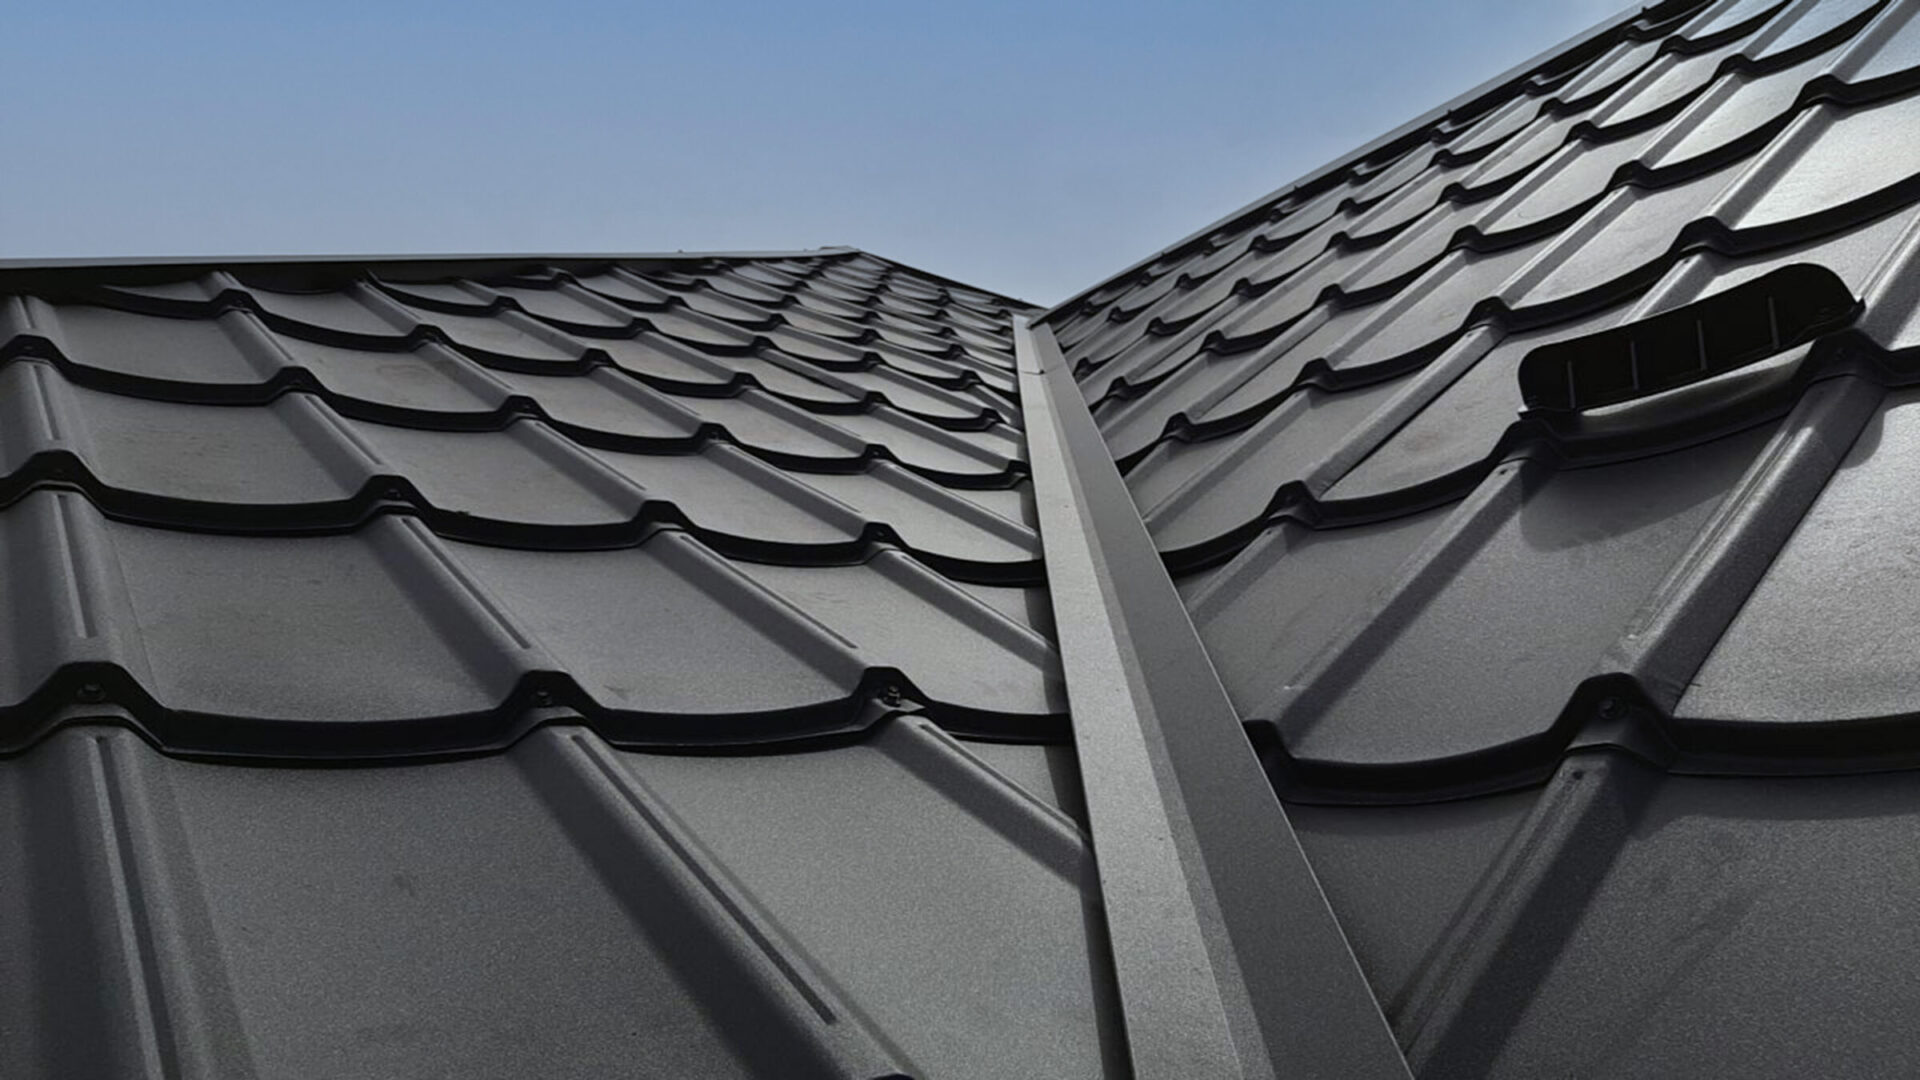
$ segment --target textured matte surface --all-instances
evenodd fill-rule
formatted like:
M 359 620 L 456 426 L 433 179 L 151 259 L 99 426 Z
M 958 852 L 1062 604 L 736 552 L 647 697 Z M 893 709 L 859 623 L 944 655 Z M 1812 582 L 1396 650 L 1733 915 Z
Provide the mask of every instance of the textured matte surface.
M 273 770 L 167 760 L 124 729 L 75 726 L 4 765 L 0 936 L 13 963 L 0 998 L 0 1066 L 11 1076 L 877 1076 L 1108 1076 L 1117 1034 L 1107 1026 L 1090 855 L 1074 819 L 998 774 L 922 718 L 885 721 L 862 743 L 826 751 L 741 757 L 677 757 L 617 752 L 581 726 L 547 726 L 502 755 L 416 766 Z
M 3 267 L 0 279 L 0 562 L 8 585 L 0 691 L 0 946 L 13 960 L 0 999 L 0 1073 L 30 1077 L 958 1077 L 1123 1075 L 1125 1050 L 1073 758 L 1019 425 L 1010 317 L 1024 306 L 849 250 L 791 256 Z
M 1235 707 L 1247 721 L 1320 882 L 1418 1077 L 1901 1076 L 1920 1063 L 1905 972 L 1913 952 L 1901 902 L 1920 881 L 1899 843 L 1920 811 L 1920 699 L 1914 678 L 1916 390 L 1920 375 L 1920 5 L 1902 0 L 1723 0 L 1650 8 L 1253 206 L 1046 314 Z
M 1146 1080 L 1202 1075 L 1252 1080 L 1285 1076 L 1407 1079 L 1406 1062 L 1267 780 L 1125 488 L 1049 332 L 1020 323 L 1016 329 L 1016 350 L 1065 678 L 1074 702 L 1073 729 L 1133 1076 Z
M 1186 956 L 1151 903 L 1180 889 L 1228 915 L 1199 933 L 1234 1043 L 1285 1047 L 1305 1016 L 1380 1014 L 1416 1076 L 1905 1076 L 1920 1062 L 1910 971 L 1920 705 L 1911 671 L 1920 315 L 1920 3 L 1904 0 L 1710 0 L 1631 12 L 1044 315 L 1094 420 L 1068 457 L 1112 456 L 1128 490 L 1055 492 L 1110 591 L 1073 601 L 1070 566 L 1043 567 L 1011 322 L 1026 306 L 850 250 L 727 256 L 0 266 L 0 559 L 10 585 L 1 686 L 0 1072 L 29 1076 L 1124 1076 L 1190 1034 L 1144 1002 L 1194 1003 L 1192 973 L 1143 984 L 1115 965 Z M 1132 764 L 1071 748 L 1058 640 L 1086 641 L 1097 619 L 1158 686 L 1209 685 L 1213 736 L 1196 741 L 1191 694 L 1145 695 L 1175 749 Z M 1282 1073 L 1349 1050 L 1398 1069 L 1394 1046 L 1335 1019 L 1271 1060 Z M 1261 824 L 1208 763 L 1235 759 L 1285 800 L 1293 834 Z M 1150 893 L 1118 870 L 1155 844 L 1153 806 L 1183 830 Z M 1155 626 L 1182 624 L 1155 547 L 1206 650 L 1155 650 Z M 1828 301 L 1803 334 L 1782 285 L 1813 275 Z M 1114 727 L 1124 662 L 1070 730 Z M 1224 689 L 1266 771 L 1254 771 L 1218 697 Z M 1521 376 L 1558 363 L 1564 394 Z
M 0 743 L 25 746 L 61 699 L 118 705 L 166 745 L 208 753 L 420 753 L 501 744 L 534 720 L 531 710 L 566 707 L 618 741 L 690 743 L 774 739 L 857 728 L 873 696 L 923 703 L 956 729 L 1047 737 L 1064 709 L 1048 632 L 1013 384 L 1009 313 L 1021 306 L 858 254 L 475 268 L 480 278 L 374 265 L 9 270 L 0 373 L 0 545 L 16 581 L 17 657 L 0 692 Z
M 1890 492 L 1905 451 L 1898 405 L 1877 406 L 1882 389 L 1912 382 L 1920 187 L 1920 5 L 1825 1 L 1651 9 L 1520 79 L 1047 314 L 1134 496 L 1241 711 L 1272 730 L 1298 779 L 1333 788 L 1356 781 L 1385 793 L 1496 787 L 1543 775 L 1605 697 L 1660 718 L 1668 750 L 1779 761 L 1783 752 L 1905 760 L 1920 744 L 1897 719 L 1920 710 L 1900 673 L 1899 501 Z M 1408 769 L 1401 781 L 1353 770 Z M 1834 722 L 1854 727 L 1814 746 Z

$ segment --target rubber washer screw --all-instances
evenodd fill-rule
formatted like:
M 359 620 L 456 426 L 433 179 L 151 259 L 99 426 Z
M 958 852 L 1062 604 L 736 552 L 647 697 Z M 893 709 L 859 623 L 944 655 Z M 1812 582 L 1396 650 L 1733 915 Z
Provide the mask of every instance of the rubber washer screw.
M 90 703 L 99 703 L 105 699 L 105 692 L 98 684 L 88 683 L 80 687 L 76 696 L 81 702 Z
M 897 685 L 888 684 L 883 690 L 881 697 L 883 704 L 891 707 L 901 705 L 903 698 L 902 689 Z
M 1602 698 L 1596 707 L 1599 718 L 1610 721 L 1622 718 L 1626 713 L 1626 707 L 1620 699 L 1612 697 Z

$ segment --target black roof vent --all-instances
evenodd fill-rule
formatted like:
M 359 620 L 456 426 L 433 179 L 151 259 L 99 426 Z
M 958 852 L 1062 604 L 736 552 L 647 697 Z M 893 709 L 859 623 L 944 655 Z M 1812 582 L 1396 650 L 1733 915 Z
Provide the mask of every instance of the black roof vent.
M 1575 411 L 1622 403 L 1683 387 L 1772 356 L 1853 322 L 1861 305 L 1835 273 L 1815 264 L 1794 264 L 1689 305 L 1610 330 L 1538 347 L 1525 357 L 1518 372 L 1523 398 L 1530 410 Z

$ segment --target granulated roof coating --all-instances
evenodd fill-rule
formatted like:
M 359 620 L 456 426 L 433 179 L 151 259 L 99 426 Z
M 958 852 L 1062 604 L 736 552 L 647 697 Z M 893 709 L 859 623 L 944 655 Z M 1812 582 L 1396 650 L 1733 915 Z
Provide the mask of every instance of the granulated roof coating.
M 1722 0 L 1651 8 L 1081 295 L 1046 316 L 1230 694 L 1262 752 L 1335 911 L 1418 1076 L 1885 1076 L 1916 1068 L 1912 928 L 1898 899 L 1920 886 L 1920 869 L 1901 842 L 1920 822 L 1910 767 L 1920 762 L 1914 464 L 1919 459 L 1920 3 L 1858 0 Z
M 1 815 L 0 935 L 14 967 L 0 994 L 0 1071 L 10 1076 L 1107 1076 L 1124 1069 L 1071 750 L 1059 745 L 1065 710 L 1026 475 L 1009 320 L 1023 305 L 849 250 L 762 256 L 10 266 L 0 269 L 0 554 L 8 570 L 10 663 L 0 675 Z

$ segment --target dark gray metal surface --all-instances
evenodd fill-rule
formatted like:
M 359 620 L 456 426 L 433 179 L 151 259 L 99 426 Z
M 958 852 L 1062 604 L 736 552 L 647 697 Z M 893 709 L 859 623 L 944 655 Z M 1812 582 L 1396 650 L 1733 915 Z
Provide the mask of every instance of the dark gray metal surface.
M 1015 324 L 1024 409 L 1049 580 L 1116 977 L 1136 1077 L 1406 1077 L 1406 1066 L 1230 705 L 1048 332 Z
M 1156 543 L 1178 575 L 1234 700 L 1284 745 L 1288 780 L 1331 791 L 1356 783 L 1386 797 L 1537 781 L 1579 736 L 1596 701 L 1623 693 L 1661 720 L 1657 737 L 1621 736 L 1645 753 L 1731 769 L 1730 756 L 1775 762 L 1784 753 L 1905 761 L 1915 746 L 1892 720 L 1911 711 L 1900 693 L 1793 678 L 1805 691 L 1773 691 L 1782 704 L 1736 706 L 1767 668 L 1785 609 L 1746 618 L 1723 650 L 1714 646 L 1744 603 L 1783 595 L 1766 570 L 1872 413 L 1881 388 L 1912 383 L 1912 262 L 1919 219 L 1920 9 L 1909 3 L 1718 4 L 1616 27 L 1611 44 L 1491 103 L 1478 125 L 1434 126 L 1431 142 L 1324 179 L 1237 230 L 1049 314 Z M 1844 736 L 1783 723 L 1786 702 L 1860 729 Z M 1864 544 L 1847 525 L 1826 546 Z M 1710 681 L 1682 707 L 1696 672 Z
M 1899 1076 L 1920 1058 L 1898 972 L 1911 951 L 1896 912 L 1920 875 L 1889 843 L 1919 814 L 1920 700 L 1913 692 L 1912 396 L 1919 377 L 1920 3 L 1865 0 L 1722 0 L 1637 14 L 1476 102 L 1328 171 L 1048 313 L 1083 394 L 1233 703 L 1246 718 L 1318 878 L 1416 1076 Z
M 0 540 L 16 582 L 15 618 L 31 622 L 0 689 L 0 745 L 27 746 L 62 706 L 115 706 L 165 746 L 200 753 L 286 757 L 419 755 L 502 746 L 559 708 L 623 743 L 702 744 L 817 736 L 859 730 L 875 696 L 927 705 L 954 729 L 1043 739 L 1063 732 L 1019 422 L 1008 313 L 1022 306 L 852 251 L 782 255 L 456 264 L 263 261 L 231 266 L 11 266 L 0 313 Z
M 1065 707 L 1027 482 L 1009 315 L 1023 306 L 849 250 L 776 255 L 383 263 L 307 260 L 5 267 L 0 362 L 0 541 L 10 662 L 0 677 L 0 949 L 0 1073 L 31 1077 L 555 1076 L 1111 1077 L 1128 1071 L 1074 761 L 1063 739 Z M 951 731 L 1021 741 L 961 743 Z
M 1088 850 L 1073 818 L 1000 774 L 922 717 L 885 719 L 860 744 L 809 753 L 684 757 L 619 752 L 579 725 L 546 726 L 503 754 L 425 765 L 314 769 L 205 764 L 165 758 L 124 728 L 74 726 L 0 766 L 1 935 L 9 972 L 0 985 L 0 1070 L 27 1077 L 655 1076 L 728 1077 L 1112 1076 L 1123 1066 L 1098 956 L 1098 904 Z
M 0 676 L 0 1072 L 28 1076 L 1405 1076 L 1903 1076 L 1920 1060 L 1907 975 L 1920 710 L 1912 679 L 1914 387 L 1920 386 L 1920 0 L 1713 0 L 1631 12 L 1020 327 L 1028 306 L 857 252 L 0 263 L 0 537 L 12 662 Z

